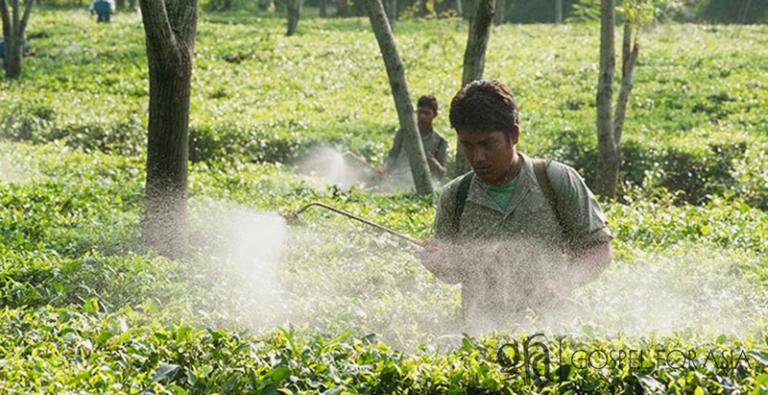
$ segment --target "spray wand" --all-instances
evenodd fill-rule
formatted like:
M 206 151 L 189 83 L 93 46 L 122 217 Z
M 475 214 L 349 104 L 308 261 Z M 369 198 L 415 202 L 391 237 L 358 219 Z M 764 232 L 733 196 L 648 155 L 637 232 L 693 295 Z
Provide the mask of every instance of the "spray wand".
M 314 206 L 323 208 L 370 226 L 393 235 L 422 248 L 428 248 L 425 244 L 404 234 L 395 231 L 391 229 L 360 217 L 356 215 L 320 202 L 312 202 L 293 212 L 289 213 L 283 215 L 287 222 L 291 223 L 297 220 L 300 214 L 309 208 Z

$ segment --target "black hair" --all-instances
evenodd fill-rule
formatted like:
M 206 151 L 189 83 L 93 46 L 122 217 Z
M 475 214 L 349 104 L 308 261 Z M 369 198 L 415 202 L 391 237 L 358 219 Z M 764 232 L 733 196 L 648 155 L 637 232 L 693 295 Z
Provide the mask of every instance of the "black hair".
M 424 95 L 419 98 L 417 104 L 417 108 L 420 107 L 427 107 L 431 108 L 436 114 L 438 111 L 438 105 L 437 100 L 434 95 L 429 94 L 428 95 Z
M 500 130 L 509 138 L 512 134 L 515 126 L 519 125 L 519 119 L 518 108 L 510 89 L 498 81 L 479 80 L 471 82 L 462 88 L 452 99 L 449 116 L 451 127 L 457 130 L 462 129 L 470 131 L 493 131 Z

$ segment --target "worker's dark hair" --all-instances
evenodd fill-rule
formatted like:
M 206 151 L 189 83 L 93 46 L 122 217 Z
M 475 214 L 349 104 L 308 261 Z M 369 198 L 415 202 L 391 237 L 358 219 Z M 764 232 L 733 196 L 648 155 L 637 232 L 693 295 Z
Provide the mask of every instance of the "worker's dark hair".
M 428 95 L 424 95 L 419 98 L 417 102 L 417 108 L 420 107 L 427 107 L 431 108 L 436 114 L 438 111 L 438 105 L 437 100 L 434 95 L 429 94 Z
M 500 130 L 508 137 L 512 136 L 514 125 L 519 125 L 518 108 L 511 92 L 508 87 L 498 81 L 481 80 L 471 82 L 462 88 L 452 99 L 449 116 L 451 127 L 457 130 L 462 129 L 470 131 L 493 131 Z

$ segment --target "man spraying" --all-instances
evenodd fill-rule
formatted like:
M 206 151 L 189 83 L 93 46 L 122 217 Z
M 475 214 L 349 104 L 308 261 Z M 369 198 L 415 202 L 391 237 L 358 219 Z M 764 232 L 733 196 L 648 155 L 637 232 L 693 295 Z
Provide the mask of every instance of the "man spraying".
M 575 170 L 561 163 L 530 158 L 516 150 L 521 135 L 517 105 L 509 89 L 498 81 L 474 81 L 463 88 L 451 101 L 450 120 L 473 171 L 450 182 L 442 190 L 435 217 L 434 240 L 428 242 L 429 253 L 423 257 L 423 264 L 438 278 L 449 283 L 461 283 L 464 321 L 468 331 L 484 330 L 522 322 L 532 311 L 537 316 L 545 316 L 563 306 L 572 290 L 593 280 L 609 266 L 611 260 L 610 243 L 611 237 L 603 213 L 593 195 Z
M 417 100 L 417 123 L 428 165 L 433 176 L 439 178 L 444 177 L 446 173 L 446 166 L 448 145 L 448 141 L 433 128 L 433 120 L 438 116 L 438 106 L 437 99 L 432 95 L 424 95 Z M 404 138 L 402 130 L 398 130 L 396 134 L 391 148 L 384 163 L 384 168 L 381 173 L 383 174 L 393 174 L 401 176 L 409 174 L 409 164 L 405 150 L 403 146 Z

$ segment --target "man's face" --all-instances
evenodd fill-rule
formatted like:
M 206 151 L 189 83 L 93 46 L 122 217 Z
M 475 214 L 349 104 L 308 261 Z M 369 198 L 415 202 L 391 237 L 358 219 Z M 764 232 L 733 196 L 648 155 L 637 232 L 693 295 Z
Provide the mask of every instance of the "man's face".
M 515 146 L 519 139 L 519 131 L 516 126 L 510 139 L 501 130 L 491 131 L 473 131 L 465 129 L 458 130 L 459 140 L 463 150 L 471 166 L 480 180 L 487 184 L 502 184 L 508 175 L 516 153 Z
M 437 116 L 436 112 L 430 107 L 421 106 L 417 108 L 417 115 L 418 125 L 420 130 L 427 130 L 431 129 L 433 119 Z

